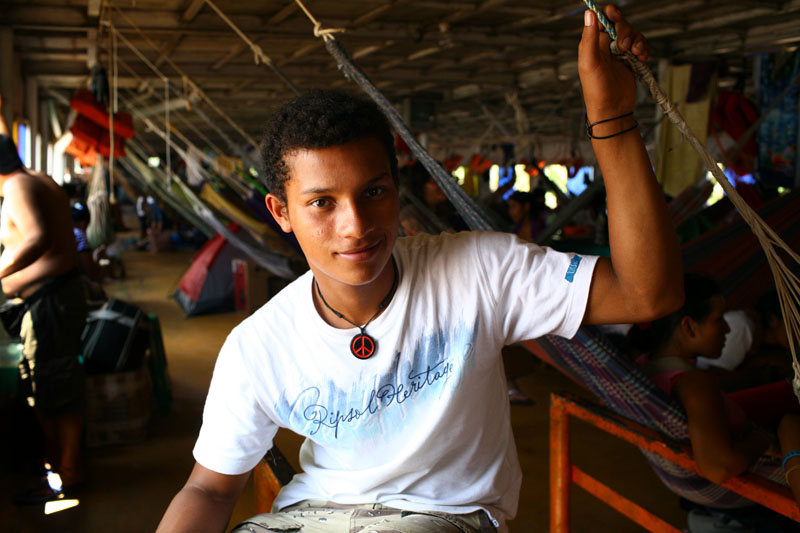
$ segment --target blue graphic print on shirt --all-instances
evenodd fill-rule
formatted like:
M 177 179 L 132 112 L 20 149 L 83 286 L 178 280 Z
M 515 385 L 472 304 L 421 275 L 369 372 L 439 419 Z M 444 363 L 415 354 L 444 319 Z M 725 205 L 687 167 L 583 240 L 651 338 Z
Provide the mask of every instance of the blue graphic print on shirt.
M 356 442 L 368 435 L 372 440 L 379 435 L 387 438 L 403 429 L 419 410 L 431 408 L 430 403 L 441 399 L 459 388 L 464 375 L 474 364 L 474 344 L 478 330 L 478 318 L 470 328 L 465 323 L 456 327 L 447 335 L 442 327 L 419 339 L 410 357 L 403 349 L 395 353 L 393 363 L 384 375 L 375 376 L 373 380 L 355 380 L 351 391 L 340 390 L 331 379 L 325 383 L 302 383 L 300 391 L 293 399 L 287 397 L 292 391 L 284 391 L 274 410 L 284 424 L 297 433 L 318 441 L 340 445 Z

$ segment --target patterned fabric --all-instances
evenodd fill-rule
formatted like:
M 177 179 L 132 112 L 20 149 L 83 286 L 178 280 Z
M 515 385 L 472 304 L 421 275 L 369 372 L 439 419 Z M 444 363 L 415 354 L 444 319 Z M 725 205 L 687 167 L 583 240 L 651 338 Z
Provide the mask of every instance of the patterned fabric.
M 800 179 L 800 168 L 797 151 L 800 140 L 800 127 L 798 116 L 800 88 L 796 85 L 788 92 L 766 116 L 758 131 L 758 173 L 761 181 L 772 186 L 794 187 Z M 775 54 L 759 56 L 757 60 L 759 104 L 762 109 L 768 109 L 790 85 L 796 82 L 800 72 L 800 50 L 790 54 Z
M 774 287 L 774 279 L 771 274 L 761 245 L 743 220 L 739 218 L 733 222 L 715 229 L 684 245 L 682 249 L 683 264 L 686 271 L 704 274 L 717 281 L 723 290 L 728 308 L 742 308 L 753 304 L 761 294 Z M 794 250 L 800 249 L 800 189 L 796 189 L 791 192 L 773 200 L 760 209 L 758 213 L 777 234 Z M 796 264 L 790 263 L 797 275 Z
M 686 414 L 676 402 L 667 396 L 649 379 L 629 362 L 605 337 L 599 328 L 583 326 L 572 340 L 553 336 L 537 339 L 537 343 L 542 347 L 556 366 L 596 395 L 604 405 L 616 413 L 657 431 L 685 444 L 689 444 L 689 439 Z M 720 508 L 732 508 L 753 505 L 751 501 L 729 490 L 714 484 L 698 475 L 681 468 L 655 454 L 642 451 L 656 473 L 670 490 L 683 497 L 699 504 Z M 750 468 L 752 472 L 779 483 L 785 483 L 779 461 L 763 458 Z

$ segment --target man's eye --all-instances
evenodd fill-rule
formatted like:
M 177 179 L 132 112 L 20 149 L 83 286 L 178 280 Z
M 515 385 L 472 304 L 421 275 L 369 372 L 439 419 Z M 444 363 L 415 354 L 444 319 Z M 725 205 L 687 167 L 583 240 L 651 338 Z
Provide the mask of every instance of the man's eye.
M 371 187 L 365 191 L 365 196 L 369 197 L 369 198 L 378 196 L 383 193 L 385 189 L 382 187 Z
M 328 204 L 328 200 L 326 199 L 316 199 L 309 203 L 312 207 L 322 208 L 327 206 Z

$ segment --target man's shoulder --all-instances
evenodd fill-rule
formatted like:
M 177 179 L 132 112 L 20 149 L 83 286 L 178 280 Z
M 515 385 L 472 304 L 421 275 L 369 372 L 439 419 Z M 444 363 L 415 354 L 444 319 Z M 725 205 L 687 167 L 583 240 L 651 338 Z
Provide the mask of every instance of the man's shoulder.
M 281 327 L 281 322 L 294 320 L 303 311 L 305 299 L 303 300 L 304 289 L 310 287 L 311 272 L 308 271 L 290 283 L 244 320 L 236 329 L 242 326 L 249 327 L 255 327 L 259 329 Z
M 472 253 L 490 253 L 496 250 L 507 250 L 516 244 L 523 244 L 514 234 L 491 231 L 462 231 L 454 233 L 444 232 L 437 235 L 423 234 L 398 238 L 396 246 L 400 252 L 410 256 L 432 253 L 447 254 Z

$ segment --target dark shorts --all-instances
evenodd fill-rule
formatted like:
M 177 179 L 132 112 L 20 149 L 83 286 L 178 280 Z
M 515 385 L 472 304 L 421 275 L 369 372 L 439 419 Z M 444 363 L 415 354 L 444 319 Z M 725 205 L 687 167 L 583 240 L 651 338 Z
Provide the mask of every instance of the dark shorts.
M 27 392 L 29 404 L 36 407 L 44 417 L 54 417 L 65 413 L 83 409 L 85 402 L 85 375 L 83 367 L 79 360 L 81 336 L 86 322 L 87 310 L 84 286 L 81 277 L 72 275 L 69 279 L 56 281 L 50 290 L 37 291 L 36 298 L 31 298 L 22 321 L 20 336 L 22 340 L 24 359 L 20 366 L 23 390 Z

